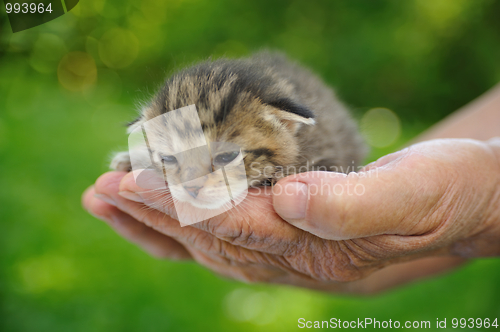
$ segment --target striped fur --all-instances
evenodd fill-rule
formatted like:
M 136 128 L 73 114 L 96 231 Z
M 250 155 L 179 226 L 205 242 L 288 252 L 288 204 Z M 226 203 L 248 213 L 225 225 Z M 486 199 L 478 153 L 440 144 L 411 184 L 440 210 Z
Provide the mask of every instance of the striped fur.
M 168 79 L 149 104 L 143 108 L 139 118 L 130 125 L 131 129 L 163 114 L 190 105 L 195 104 L 206 139 L 210 142 L 229 142 L 241 147 L 249 186 L 265 185 L 291 173 L 310 170 L 317 166 L 325 167 L 329 170 L 345 171 L 361 163 L 367 150 L 357 130 L 356 125 L 341 102 L 337 99 L 333 91 L 308 70 L 290 62 L 282 55 L 264 52 L 248 58 L 233 60 L 225 59 L 207 61 L 178 72 Z M 125 154 L 121 153 L 112 163 L 112 167 L 119 170 L 130 170 L 130 165 Z M 179 170 L 188 166 L 179 164 Z

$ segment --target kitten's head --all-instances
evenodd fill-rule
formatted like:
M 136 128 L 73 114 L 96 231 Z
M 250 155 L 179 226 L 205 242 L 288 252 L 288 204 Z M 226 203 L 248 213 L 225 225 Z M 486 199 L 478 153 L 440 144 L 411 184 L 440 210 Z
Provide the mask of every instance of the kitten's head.
M 280 168 L 296 164 L 300 153 L 297 134 L 301 126 L 314 124 L 314 115 L 310 110 L 299 104 L 293 98 L 293 87 L 286 81 L 278 78 L 270 71 L 245 62 L 218 61 L 205 63 L 172 76 L 149 105 L 143 108 L 141 115 L 129 128 L 129 132 L 142 128 L 146 132 L 150 154 L 143 157 L 151 160 L 157 172 L 166 176 L 172 196 L 179 201 L 188 202 L 197 207 L 215 209 L 235 198 L 250 186 L 266 185 L 281 175 L 285 175 Z M 187 108 L 188 105 L 195 105 L 197 110 L 193 116 L 193 108 Z

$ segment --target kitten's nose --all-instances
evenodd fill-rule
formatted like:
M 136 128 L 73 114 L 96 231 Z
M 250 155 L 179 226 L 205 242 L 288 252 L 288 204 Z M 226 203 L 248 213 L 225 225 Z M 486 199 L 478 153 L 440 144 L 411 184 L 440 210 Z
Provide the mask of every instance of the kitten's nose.
M 190 195 L 194 198 L 196 198 L 199 192 L 203 187 L 204 186 L 184 186 L 184 187 Z

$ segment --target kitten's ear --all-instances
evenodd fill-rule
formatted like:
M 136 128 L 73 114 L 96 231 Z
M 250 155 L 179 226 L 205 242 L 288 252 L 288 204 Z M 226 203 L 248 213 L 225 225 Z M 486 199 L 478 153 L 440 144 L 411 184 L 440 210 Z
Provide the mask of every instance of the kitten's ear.
M 286 126 L 293 134 L 297 133 L 297 132 L 302 125 L 315 125 L 314 115 L 312 111 L 305 107 L 296 103 L 289 99 L 280 99 L 270 102 L 265 103 L 277 109 L 273 112 L 280 122 Z

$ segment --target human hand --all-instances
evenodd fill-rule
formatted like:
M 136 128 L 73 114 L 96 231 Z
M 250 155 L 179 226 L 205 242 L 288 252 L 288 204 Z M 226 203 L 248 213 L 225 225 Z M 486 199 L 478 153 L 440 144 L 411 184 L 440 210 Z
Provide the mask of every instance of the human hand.
M 331 177 L 326 173 L 310 174 L 300 174 L 288 177 L 279 183 L 280 195 L 274 195 L 274 207 L 280 216 L 298 228 L 305 230 L 322 238 L 340 241 L 358 239 L 369 240 L 375 247 L 372 255 L 391 260 L 408 259 L 418 256 L 433 254 L 457 255 L 463 257 L 500 256 L 500 139 L 496 138 L 486 142 L 462 139 L 447 139 L 424 142 L 383 157 L 363 168 L 360 172 L 342 176 Z
M 385 266 L 422 257 L 440 255 L 472 256 L 498 253 L 498 245 L 494 248 L 483 245 L 490 239 L 492 244 L 498 241 L 495 217 L 498 222 L 498 187 L 500 174 L 499 163 L 491 149 L 498 149 L 498 142 L 483 143 L 465 140 L 445 140 L 424 143 L 385 157 L 361 171 L 358 177 L 315 173 L 296 175 L 282 180 L 274 188 L 274 206 L 289 223 L 283 221 L 274 211 L 271 205 L 273 198 L 269 188 L 264 188 L 259 192 L 251 191 L 244 204 L 238 208 L 204 222 L 181 228 L 176 220 L 155 210 L 148 209 L 140 202 L 151 199 L 151 194 L 136 186 L 131 175 L 114 172 L 106 174 L 84 195 L 84 204 L 89 211 L 110 223 L 125 236 L 157 255 L 178 258 L 193 258 L 202 264 L 223 275 L 247 281 L 276 282 L 334 291 L 371 291 L 418 276 L 439 271 L 460 264 L 461 258 L 433 258 L 389 267 L 363 280 L 349 283 L 337 283 L 363 278 Z M 307 218 L 292 218 L 283 211 L 296 198 L 283 190 L 288 183 L 296 187 L 295 182 L 316 184 L 321 180 L 333 186 L 363 185 L 364 192 L 361 196 L 347 194 L 347 190 L 341 195 L 309 195 Z M 417 272 L 399 279 L 403 267 Z M 93 196 L 94 190 L 101 195 L 99 200 Z M 133 200 L 119 196 L 119 191 Z

